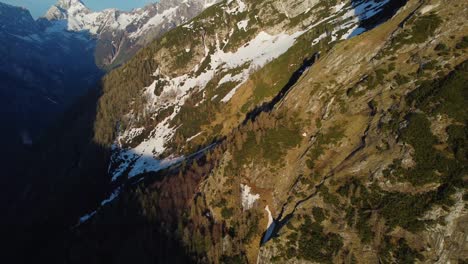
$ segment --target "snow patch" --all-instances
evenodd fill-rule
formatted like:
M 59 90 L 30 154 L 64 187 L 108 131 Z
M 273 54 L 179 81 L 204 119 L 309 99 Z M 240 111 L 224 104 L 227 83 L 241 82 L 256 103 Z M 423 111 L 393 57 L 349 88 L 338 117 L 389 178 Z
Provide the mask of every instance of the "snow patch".
M 297 38 L 306 31 L 298 31 L 291 35 L 285 33 L 281 33 L 277 35 L 271 35 L 263 31 L 248 43 L 240 48 L 234 53 L 230 52 L 226 53 L 219 49 L 212 57 L 212 68 L 217 68 L 215 66 L 224 65 L 224 67 L 232 69 L 239 67 L 249 62 L 249 67 L 243 70 L 240 74 L 236 75 L 235 80 L 240 83 L 230 91 L 221 101 L 225 103 L 229 101 L 233 97 L 235 93 L 249 77 L 251 72 L 266 65 L 269 62 L 283 54 L 292 46 L 293 46 Z M 233 78 L 231 75 L 225 78 Z M 224 77 L 222 81 L 227 81 Z
M 172 19 L 179 7 L 177 6 L 172 8 L 171 8 L 164 11 L 160 14 L 158 14 L 154 16 L 145 23 L 144 25 L 134 32 L 130 34 L 130 38 L 136 38 L 142 35 L 151 29 L 162 24 L 164 21 Z
M 267 211 L 268 217 L 268 221 L 267 228 L 265 232 L 264 236 L 262 240 L 262 243 L 266 243 L 271 237 L 275 228 L 275 223 L 268 205 L 265 208 L 266 213 Z
M 245 31 L 247 30 L 248 22 L 249 24 L 249 19 L 247 19 L 245 20 L 239 21 L 237 24 L 237 26 L 239 30 L 243 30 Z
M 103 206 L 108 203 L 112 202 L 120 193 L 120 188 L 118 188 L 112 192 L 109 198 L 106 199 L 101 202 L 101 206 Z
M 90 213 L 83 216 L 79 218 L 79 223 L 78 225 L 83 223 L 87 221 L 93 217 L 97 212 L 98 211 L 94 211 Z
M 116 198 L 117 198 L 120 193 L 120 187 L 119 187 L 111 193 L 111 194 L 108 199 L 103 200 L 100 204 L 101 207 L 111 202 Z M 90 213 L 83 216 L 79 218 L 79 221 L 77 225 L 78 226 L 83 223 L 87 221 L 93 217 L 97 212 L 100 208 L 99 206 L 99 208 Z
M 425 14 L 430 11 L 437 7 L 438 5 L 439 4 L 436 4 L 432 5 L 427 5 L 421 8 L 420 12 L 421 14 Z
M 242 206 L 244 210 L 248 210 L 252 208 L 254 204 L 260 197 L 260 195 L 258 194 L 252 194 L 251 191 L 251 187 L 247 185 L 241 184 L 241 196 Z
M 242 73 L 233 76 L 230 74 L 225 75 L 219 82 L 218 85 L 219 86 L 225 83 L 232 82 L 239 82 L 243 80 L 244 79 L 243 72 L 240 72 Z
M 327 33 L 322 33 L 321 35 L 316 38 L 312 41 L 312 45 L 316 45 L 317 44 L 323 39 L 327 37 Z
M 344 8 L 342 7 L 346 6 L 346 2 L 342 2 L 334 6 L 335 13 L 339 12 Z
M 184 24 L 182 27 L 184 28 L 193 29 L 193 21 L 187 24 Z
M 234 15 L 245 12 L 247 9 L 247 7 L 245 3 L 241 0 L 236 0 L 236 4 L 234 7 L 227 9 L 226 8 L 226 13 L 231 14 L 229 15 Z M 226 6 L 228 6 L 232 4 L 233 0 L 228 0 L 226 4 Z
M 189 142 L 191 141 L 203 133 L 203 131 L 200 132 L 193 136 L 187 139 L 186 141 Z

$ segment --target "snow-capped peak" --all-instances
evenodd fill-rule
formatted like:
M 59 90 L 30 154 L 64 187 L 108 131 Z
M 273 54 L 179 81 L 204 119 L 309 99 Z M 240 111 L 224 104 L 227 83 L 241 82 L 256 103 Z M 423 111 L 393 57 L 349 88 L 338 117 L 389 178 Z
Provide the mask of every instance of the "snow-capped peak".
M 60 0 L 54 5 L 56 6 L 65 9 L 69 9 L 73 7 L 84 7 L 86 8 L 83 2 L 79 0 Z
M 76 16 L 80 14 L 87 14 L 91 12 L 80 0 L 60 0 L 48 10 L 44 17 L 49 20 L 60 20 L 69 18 L 71 16 Z

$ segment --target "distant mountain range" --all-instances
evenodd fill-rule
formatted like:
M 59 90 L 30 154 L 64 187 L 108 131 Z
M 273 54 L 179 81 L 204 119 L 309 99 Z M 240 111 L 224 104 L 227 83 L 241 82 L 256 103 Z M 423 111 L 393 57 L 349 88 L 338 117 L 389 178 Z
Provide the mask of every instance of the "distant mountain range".
M 198 14 L 203 10 L 216 2 L 215 0 L 163 0 L 158 3 L 148 5 L 143 8 L 139 8 L 129 12 L 125 12 L 114 9 L 108 9 L 98 12 L 94 12 L 89 9 L 79 0 L 60 0 L 49 9 L 43 18 L 38 21 L 46 28 L 51 28 L 76 32 L 86 32 L 96 39 L 97 43 L 96 50 L 96 62 L 101 67 L 111 67 L 120 64 L 129 58 L 140 48 L 144 46 L 157 37 L 178 25 L 189 20 Z

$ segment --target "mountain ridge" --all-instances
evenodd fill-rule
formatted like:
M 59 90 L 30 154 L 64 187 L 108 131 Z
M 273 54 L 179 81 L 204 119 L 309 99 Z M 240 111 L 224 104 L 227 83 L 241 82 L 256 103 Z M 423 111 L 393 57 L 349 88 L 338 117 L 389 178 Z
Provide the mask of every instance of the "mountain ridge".
M 52 24 L 56 21 L 67 20 L 67 25 L 65 30 L 78 31 L 86 31 L 98 38 L 98 51 L 96 55 L 96 59 L 99 66 L 104 67 L 114 67 L 120 63 L 119 60 L 120 56 L 127 58 L 132 56 L 138 49 L 145 46 L 148 42 L 170 29 L 175 25 L 182 23 L 196 15 L 205 8 L 216 2 L 214 1 L 198 0 L 182 1 L 183 0 L 172 1 L 163 0 L 153 4 L 149 4 L 142 8 L 137 8 L 130 11 L 122 11 L 115 9 L 106 9 L 102 11 L 96 12 L 90 10 L 80 1 L 71 2 L 67 1 L 60 1 L 51 7 L 44 16 L 39 20 L 45 20 Z M 130 54 L 121 54 L 126 52 Z

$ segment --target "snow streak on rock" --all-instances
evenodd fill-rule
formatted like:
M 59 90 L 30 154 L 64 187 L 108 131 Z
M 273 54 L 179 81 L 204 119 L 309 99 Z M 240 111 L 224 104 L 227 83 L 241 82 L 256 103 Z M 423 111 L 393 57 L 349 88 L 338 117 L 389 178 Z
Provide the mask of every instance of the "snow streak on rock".
M 267 211 L 268 217 L 268 221 L 267 228 L 265 232 L 264 236 L 262 240 L 262 243 L 266 243 L 271 237 L 275 228 L 275 223 L 268 205 L 265 208 L 266 213 Z

